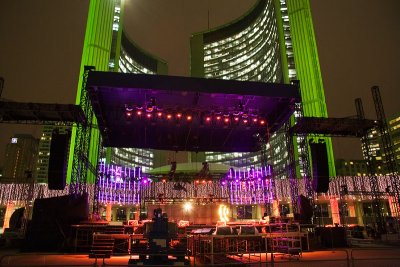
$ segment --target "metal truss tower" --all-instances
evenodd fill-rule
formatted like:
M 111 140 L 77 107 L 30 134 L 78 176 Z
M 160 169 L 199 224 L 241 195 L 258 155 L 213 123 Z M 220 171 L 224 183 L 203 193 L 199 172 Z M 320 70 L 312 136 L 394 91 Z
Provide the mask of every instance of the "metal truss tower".
M 82 90 L 80 98 L 80 105 L 87 119 L 87 124 L 77 124 L 76 129 L 76 137 L 74 145 L 74 153 L 72 161 L 72 171 L 70 185 L 70 193 L 81 194 L 86 192 L 87 176 L 89 171 L 93 173 L 97 178 L 97 166 L 93 166 L 89 159 L 91 137 L 91 133 L 93 117 L 93 111 L 90 102 L 86 86 L 88 76 L 90 71 L 94 70 L 94 67 L 85 66 L 83 74 L 82 86 Z
M 385 114 L 382 100 L 379 88 L 378 86 L 373 86 L 371 89 L 373 97 L 377 119 L 378 121 L 380 137 L 384 156 L 383 162 L 386 167 L 387 173 L 389 175 L 391 184 L 391 191 L 389 187 L 386 191 L 395 197 L 395 201 L 397 213 L 395 216 L 399 216 L 399 210 L 400 194 L 399 181 L 398 170 L 394 151 L 393 146 L 393 141 L 391 137 Z
M 384 228 L 384 224 L 381 209 L 381 205 L 379 199 L 379 192 L 378 181 L 376 171 L 376 163 L 372 157 L 370 147 L 370 142 L 368 137 L 368 133 L 367 131 L 361 139 L 362 144 L 364 153 L 364 157 L 367 162 L 367 167 L 369 174 L 369 180 L 371 188 L 372 203 L 372 207 L 373 211 L 376 216 L 376 229 L 378 233 L 382 233 Z M 355 101 L 356 110 L 358 119 L 365 119 L 365 115 L 361 99 L 357 98 Z
M 293 212 L 296 213 L 299 211 L 298 208 L 298 191 L 299 193 L 298 185 L 299 181 L 297 178 L 297 171 L 296 169 L 298 165 L 300 175 L 304 178 L 306 192 L 307 196 L 312 204 L 313 200 L 313 192 L 311 184 L 311 174 L 309 161 L 308 142 L 307 134 L 306 133 L 296 136 L 297 140 L 293 139 L 296 138 L 290 130 L 292 123 L 290 121 L 285 124 L 286 130 L 286 142 L 288 153 L 288 172 L 290 183 L 291 200 L 292 204 Z M 294 115 L 292 119 L 293 124 L 304 116 L 302 103 L 295 103 L 295 108 Z M 296 83 L 300 88 L 298 80 L 293 80 L 292 83 Z M 297 142 L 298 146 L 294 146 L 294 142 Z M 295 147 L 297 147 L 299 151 L 295 152 Z M 298 155 L 298 163 L 296 160 L 296 156 L 294 155 Z

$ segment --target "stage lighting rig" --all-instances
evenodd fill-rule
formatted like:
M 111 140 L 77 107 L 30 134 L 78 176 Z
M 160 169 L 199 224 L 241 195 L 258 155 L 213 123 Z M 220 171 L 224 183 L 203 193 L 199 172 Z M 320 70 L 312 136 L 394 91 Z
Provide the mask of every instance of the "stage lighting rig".
M 156 111 L 156 101 L 155 97 L 151 97 L 149 102 L 147 103 L 146 108 L 146 112 L 150 113 L 154 111 L 155 109 Z

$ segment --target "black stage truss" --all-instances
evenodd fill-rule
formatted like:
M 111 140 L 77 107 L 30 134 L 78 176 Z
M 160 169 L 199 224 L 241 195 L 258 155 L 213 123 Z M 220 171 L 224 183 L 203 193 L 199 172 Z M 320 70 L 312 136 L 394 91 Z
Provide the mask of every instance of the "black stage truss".
M 290 85 L 256 82 L 193 78 L 172 76 L 99 72 L 90 72 L 88 79 L 87 90 L 96 116 L 103 139 L 103 145 L 111 147 L 130 147 L 160 149 L 182 151 L 252 152 L 261 150 L 260 136 L 267 141 L 268 132 L 272 133 L 281 127 L 294 111 L 295 103 L 300 101 L 299 91 L 297 85 Z M 190 122 L 184 117 L 190 115 Z M 264 119 L 265 123 L 259 124 Z
M 374 163 L 370 151 L 370 145 L 368 134 L 374 129 L 380 132 L 384 143 L 387 141 L 383 148 L 385 156 L 387 154 L 386 160 L 390 173 L 392 191 L 396 201 L 397 208 L 398 210 L 400 198 L 399 195 L 398 176 L 394 161 L 391 150 L 393 146 L 390 139 L 388 128 L 385 122 L 383 107 L 380 97 L 379 88 L 373 87 L 372 89 L 378 120 L 365 119 L 364 111 L 362 106 L 361 99 L 356 99 L 357 118 L 333 118 L 311 117 L 302 117 L 298 118 L 296 124 L 288 129 L 288 136 L 315 136 L 338 137 L 356 137 L 360 139 L 364 148 L 364 156 L 367 160 L 367 165 L 370 176 L 368 177 L 371 187 L 371 192 L 361 192 L 364 194 L 371 194 L 373 201 L 373 208 L 376 215 L 376 227 L 378 232 L 382 233 L 384 226 L 384 222 L 379 200 L 381 194 L 378 189 L 377 175 Z M 347 190 L 341 190 L 341 195 L 348 194 Z M 307 144 L 302 145 L 307 146 Z
M 35 103 L 30 103 L 7 101 L 0 101 L 0 122 L 6 123 L 37 124 L 46 124 L 53 125 L 56 123 L 62 123 L 65 125 L 70 125 L 74 123 L 78 123 L 84 125 L 87 123 L 86 117 L 80 105 L 66 104 L 57 104 Z
M 307 134 L 316 135 L 324 135 L 334 137 L 356 137 L 361 138 L 367 132 L 378 125 L 377 121 L 366 119 L 344 118 L 333 118 L 311 117 L 303 117 L 298 119 L 296 124 L 288 130 L 290 134 L 297 135 Z

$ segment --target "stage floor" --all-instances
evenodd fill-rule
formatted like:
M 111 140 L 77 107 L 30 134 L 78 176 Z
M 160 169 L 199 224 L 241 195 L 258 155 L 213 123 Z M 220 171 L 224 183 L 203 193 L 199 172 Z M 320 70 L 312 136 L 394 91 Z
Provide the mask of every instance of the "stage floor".
M 300 259 L 284 257 L 280 254 L 276 253 L 274 259 L 281 266 L 297 266 L 301 267 L 312 266 L 320 266 L 324 267 L 333 266 L 372 266 L 376 267 L 385 266 L 397 266 L 400 261 L 400 247 L 380 247 L 378 248 L 356 248 L 303 252 Z M 51 254 L 29 253 L 19 253 L 14 250 L 0 250 L 0 266 L 63 266 L 67 265 L 72 266 L 87 266 L 94 265 L 95 259 L 89 258 L 87 254 Z M 264 254 L 247 254 L 232 256 L 228 263 L 237 262 L 238 265 L 244 264 L 249 265 L 259 265 L 261 260 L 263 267 L 266 262 L 271 263 L 271 254 Z M 127 266 L 130 255 L 125 256 L 113 256 L 105 261 L 106 266 Z M 192 266 L 210 266 L 209 264 L 197 261 L 191 256 L 190 261 Z M 102 260 L 98 259 L 98 265 L 102 266 Z

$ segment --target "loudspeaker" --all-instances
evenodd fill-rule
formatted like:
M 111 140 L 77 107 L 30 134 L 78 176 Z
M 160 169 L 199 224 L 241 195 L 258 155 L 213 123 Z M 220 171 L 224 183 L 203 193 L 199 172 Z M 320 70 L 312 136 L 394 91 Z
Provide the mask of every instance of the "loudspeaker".
M 303 195 L 300 195 L 298 198 L 299 210 L 300 215 L 300 219 L 302 223 L 311 223 L 311 219 L 313 215 L 313 209 L 312 207 L 309 199 Z
M 68 195 L 57 197 L 36 199 L 33 206 L 32 215 L 32 219 L 27 226 L 24 243 L 21 250 L 26 252 L 31 251 L 46 251 L 44 252 L 56 251 L 67 248 L 67 244 L 69 244 L 67 235 L 72 231 L 71 225 L 79 224 L 82 220 L 87 220 L 89 213 L 89 207 L 88 194 L 85 194 L 79 195 Z
M 312 159 L 313 189 L 318 193 L 326 193 L 329 189 L 329 170 L 326 145 L 327 144 L 319 142 L 319 143 L 310 142 L 310 146 Z
M 68 134 L 60 134 L 56 131 L 53 131 L 52 135 L 52 139 L 50 149 L 50 153 L 48 171 L 48 186 L 50 190 L 63 190 L 66 184 L 67 161 L 68 155 L 68 151 L 70 135 Z

